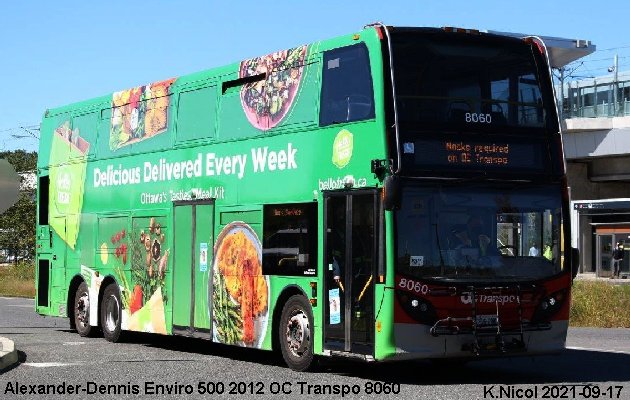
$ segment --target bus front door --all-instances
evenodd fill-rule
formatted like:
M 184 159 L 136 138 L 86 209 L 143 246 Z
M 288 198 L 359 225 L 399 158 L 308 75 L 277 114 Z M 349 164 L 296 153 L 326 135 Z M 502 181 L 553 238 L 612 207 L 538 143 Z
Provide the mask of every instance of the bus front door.
M 197 201 L 175 202 L 173 211 L 174 221 L 174 244 L 172 264 L 173 268 L 173 280 L 172 309 L 173 333 L 183 335 L 207 338 L 211 338 L 211 329 L 212 311 L 209 307 L 207 294 L 212 292 L 209 285 L 212 281 L 212 268 L 214 233 L 214 200 L 199 200 Z
M 324 349 L 366 355 L 373 355 L 374 333 L 374 286 L 375 262 L 377 254 L 376 208 L 378 199 L 376 190 L 354 190 L 356 191 L 332 192 L 326 193 L 324 198 L 325 250 L 325 274 Z

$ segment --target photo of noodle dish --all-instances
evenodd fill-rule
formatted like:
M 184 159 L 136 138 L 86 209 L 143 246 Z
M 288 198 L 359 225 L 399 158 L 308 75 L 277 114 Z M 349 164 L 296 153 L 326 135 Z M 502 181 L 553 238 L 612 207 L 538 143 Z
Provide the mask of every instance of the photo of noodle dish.
M 213 275 L 211 293 L 213 336 L 213 340 L 220 343 L 261 348 L 267 328 L 269 303 L 269 284 L 268 277 L 262 275 L 262 257 L 261 244 L 256 234 L 250 226 L 242 222 L 232 222 L 224 227 L 217 239 L 214 250 Z

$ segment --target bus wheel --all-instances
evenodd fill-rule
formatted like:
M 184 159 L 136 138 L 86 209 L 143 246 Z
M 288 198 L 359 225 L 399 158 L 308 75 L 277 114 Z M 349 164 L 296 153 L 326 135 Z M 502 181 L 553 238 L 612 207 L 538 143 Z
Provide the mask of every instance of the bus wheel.
M 104 338 L 111 342 L 118 342 L 121 335 L 121 322 L 122 310 L 119 292 L 117 286 L 114 284 L 110 284 L 105 289 L 102 300 L 101 307 L 101 325 Z
M 310 368 L 313 363 L 313 318 L 310 305 L 304 296 L 300 295 L 294 295 L 288 299 L 283 308 L 278 331 L 279 337 L 279 341 L 283 358 L 288 366 L 292 369 L 298 371 L 304 371 Z
M 75 293 L 73 318 L 75 327 L 80 336 L 87 337 L 93 334 L 96 328 L 91 326 L 89 322 L 90 310 L 90 301 L 88 287 L 86 283 L 82 282 L 77 289 Z

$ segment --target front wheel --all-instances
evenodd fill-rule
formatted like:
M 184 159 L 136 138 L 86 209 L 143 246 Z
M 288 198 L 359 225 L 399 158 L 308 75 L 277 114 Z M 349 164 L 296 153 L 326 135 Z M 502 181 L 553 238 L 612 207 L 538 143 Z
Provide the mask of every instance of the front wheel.
M 102 300 L 101 309 L 101 324 L 104 338 L 111 342 L 117 342 L 120 340 L 121 332 L 121 320 L 122 310 L 119 292 L 117 286 L 114 284 L 110 284 L 105 289 Z
M 90 312 L 90 300 L 88 287 L 86 283 L 82 282 L 77 289 L 75 293 L 73 315 L 73 323 L 75 328 L 80 336 L 85 337 L 91 336 L 96 328 L 91 326 L 89 322 Z
M 280 346 L 283 358 L 287 365 L 292 369 L 298 371 L 304 371 L 312 367 L 314 359 L 313 348 L 313 318 L 310 305 L 305 297 L 301 295 L 294 295 L 288 299 L 283 308 L 278 331 Z

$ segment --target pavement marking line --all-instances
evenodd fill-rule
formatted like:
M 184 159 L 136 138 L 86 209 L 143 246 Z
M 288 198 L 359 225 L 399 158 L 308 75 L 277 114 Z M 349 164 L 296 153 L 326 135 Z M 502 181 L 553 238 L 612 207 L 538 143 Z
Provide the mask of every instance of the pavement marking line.
M 39 363 L 31 362 L 26 362 L 21 365 L 39 368 L 57 367 L 70 366 L 78 365 L 81 363 L 72 363 L 50 362 L 43 362 Z
M 630 351 L 609 350 L 607 349 L 590 348 L 584 347 L 571 346 L 567 346 L 566 349 L 573 350 L 588 351 L 601 352 L 619 354 L 623 354 L 630 355 Z
M 81 345 L 85 344 L 85 342 L 64 342 L 63 345 L 66 346 L 70 346 Z
M 10 304 L 5 306 L 10 307 L 18 307 L 29 308 L 33 308 L 33 306 L 31 305 L 14 305 Z

